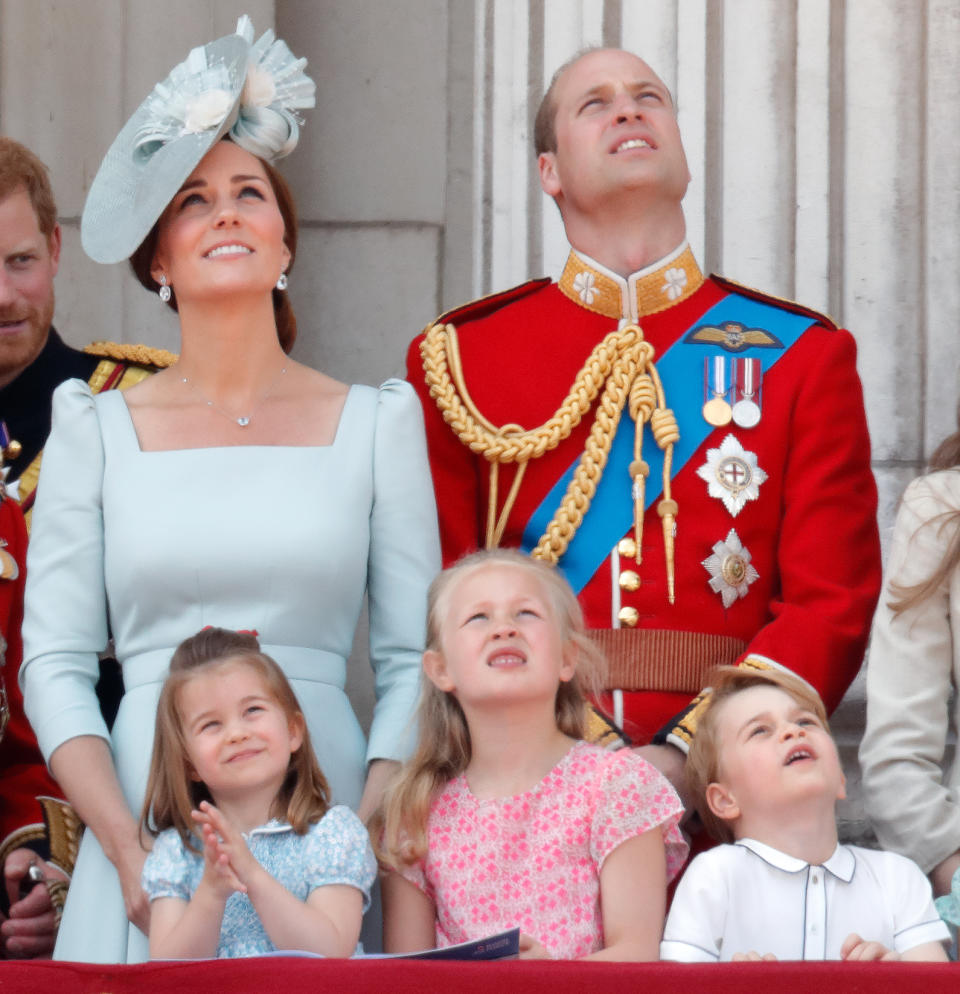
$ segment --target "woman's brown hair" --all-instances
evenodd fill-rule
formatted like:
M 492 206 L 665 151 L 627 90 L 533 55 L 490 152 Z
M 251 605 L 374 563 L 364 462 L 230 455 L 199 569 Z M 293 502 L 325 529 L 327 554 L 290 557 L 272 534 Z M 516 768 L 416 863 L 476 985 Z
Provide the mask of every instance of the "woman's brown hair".
M 282 175 L 267 161 L 259 158 L 275 196 L 284 225 L 284 242 L 290 253 L 290 260 L 286 270 L 287 274 L 292 271 L 296 256 L 298 237 L 298 222 L 294 199 L 289 187 Z M 158 220 L 140 245 L 130 257 L 130 265 L 138 281 L 148 290 L 155 293 L 159 290 L 160 285 L 151 274 L 159 233 L 160 220 Z M 289 354 L 296 340 L 297 326 L 295 317 L 287 292 L 274 288 L 272 292 L 273 307 L 279 342 L 284 352 Z M 178 310 L 175 291 L 171 286 L 171 295 L 168 304 L 174 311 Z
M 954 532 L 946 545 L 943 557 L 939 565 L 929 577 L 915 584 L 904 586 L 891 579 L 889 586 L 895 597 L 887 604 L 896 616 L 918 605 L 932 595 L 960 566 L 960 509 L 946 511 L 922 523 L 921 528 L 937 528 L 938 537 L 947 532 Z M 944 440 L 936 449 L 930 459 L 929 468 L 930 472 L 960 468 L 960 405 L 958 405 L 958 429 Z
M 140 825 L 141 832 L 155 836 L 165 829 L 176 828 L 186 848 L 199 852 L 195 839 L 195 825 L 190 813 L 204 800 L 214 803 L 207 786 L 193 777 L 178 707 L 179 691 L 198 673 L 207 672 L 225 663 L 243 663 L 255 670 L 290 722 L 298 722 L 303 735 L 301 745 L 291 756 L 286 776 L 270 813 L 272 817 L 286 820 L 297 834 L 305 834 L 309 825 L 318 821 L 329 809 L 329 786 L 317 762 L 299 703 L 283 672 L 275 661 L 261 651 L 256 636 L 250 633 L 212 627 L 205 629 L 181 643 L 174 653 L 158 704 L 154 744 Z

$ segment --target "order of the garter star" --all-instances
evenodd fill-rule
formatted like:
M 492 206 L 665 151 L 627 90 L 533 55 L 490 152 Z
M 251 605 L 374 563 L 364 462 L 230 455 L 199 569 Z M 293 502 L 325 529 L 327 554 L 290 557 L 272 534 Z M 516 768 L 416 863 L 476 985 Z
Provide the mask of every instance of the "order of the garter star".
M 698 476 L 707 483 L 709 496 L 721 500 L 731 516 L 737 516 L 747 502 L 758 498 L 760 485 L 766 481 L 768 474 L 759 467 L 756 454 L 745 450 L 734 434 L 728 434 L 719 447 L 707 450 L 707 462 L 696 470 Z

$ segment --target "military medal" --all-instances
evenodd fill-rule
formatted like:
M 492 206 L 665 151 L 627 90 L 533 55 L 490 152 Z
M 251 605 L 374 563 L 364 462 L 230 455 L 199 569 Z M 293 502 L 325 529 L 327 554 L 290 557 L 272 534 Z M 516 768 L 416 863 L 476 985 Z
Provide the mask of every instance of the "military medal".
M 767 473 L 759 468 L 756 454 L 745 450 L 737 438 L 730 433 L 718 447 L 707 450 L 707 462 L 696 470 L 697 475 L 707 483 L 709 497 L 721 499 L 730 514 L 735 517 L 743 508 L 747 502 L 758 498 L 760 485 L 767 480 Z
M 728 608 L 738 599 L 746 596 L 750 585 L 759 578 L 759 574 L 751 562 L 751 555 L 741 542 L 735 530 L 731 529 L 725 540 L 715 543 L 712 555 L 701 562 L 710 576 L 709 583 L 710 588 L 721 596 L 724 609 Z
M 9 461 L 14 460 L 21 454 L 22 447 L 20 442 L 10 437 L 10 433 L 5 421 L 0 421 L 0 452 L 5 460 Z
M 727 398 L 729 387 L 727 379 L 726 356 L 712 356 L 704 359 L 704 394 L 705 400 L 702 410 L 703 416 L 707 423 L 715 427 L 721 427 L 729 424 L 732 416 L 732 410 Z
M 754 428 L 761 419 L 760 390 L 762 375 L 760 359 L 754 358 L 738 358 L 733 360 L 734 364 L 735 392 L 736 401 L 732 409 L 732 419 L 740 428 Z
M 16 579 L 19 575 L 19 567 L 17 562 L 13 555 L 6 550 L 8 544 L 6 540 L 0 538 L 0 579 L 7 580 Z

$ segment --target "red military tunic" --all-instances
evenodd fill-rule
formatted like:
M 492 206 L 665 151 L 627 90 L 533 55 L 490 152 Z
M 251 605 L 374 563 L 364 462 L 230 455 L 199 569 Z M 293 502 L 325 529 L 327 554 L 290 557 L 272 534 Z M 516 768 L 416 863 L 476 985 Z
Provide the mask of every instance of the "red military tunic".
M 614 548 L 601 550 L 605 558 L 578 595 L 590 628 L 666 631 L 664 642 L 648 643 L 647 654 L 655 661 L 636 686 L 651 688 L 625 694 L 624 717 L 627 732 L 641 742 L 672 728 L 671 740 L 682 746 L 689 733 L 670 720 L 689 705 L 710 665 L 758 654 L 807 678 L 833 710 L 858 671 L 880 583 L 877 499 L 853 337 L 819 314 L 736 287 L 738 291 L 794 313 L 809 314 L 813 323 L 762 377 L 762 418 L 754 428 L 730 425 L 712 430 L 683 467 L 673 467 L 672 496 L 679 506 L 675 542 L 675 603 L 668 603 L 663 529 L 654 503 L 645 514 L 641 566 Z M 537 281 L 442 316 L 458 332 L 463 380 L 479 412 L 494 425 L 518 424 L 529 430 L 553 416 L 592 349 L 624 320 L 638 323 L 659 357 L 732 290 L 719 278 L 704 279 L 685 244 L 661 262 L 625 280 L 573 252 L 559 284 Z M 425 382 L 420 335 L 409 348 L 408 375 L 423 403 L 445 563 L 484 545 L 490 464 L 469 450 L 446 423 Z M 529 463 L 500 544 L 518 547 L 530 515 L 583 449 L 594 415 L 592 409 L 564 442 Z M 696 472 L 730 434 L 752 455 L 766 478 L 735 517 Z M 711 576 L 704 563 L 734 528 L 759 576 L 727 607 L 709 583 Z M 515 466 L 500 466 L 498 511 L 510 486 Z M 665 406 L 674 408 L 679 385 L 664 377 Z M 677 346 L 723 355 L 723 348 L 683 343 Z M 703 403 L 702 387 L 697 383 L 697 408 Z
M 23 712 L 23 703 L 17 677 L 22 657 L 21 626 L 22 622 L 27 534 L 21 509 L 14 500 L 4 497 L 0 500 L 0 539 L 4 543 L 0 552 L 0 626 L 6 645 L 0 677 L 0 841 L 0 867 L 11 850 L 23 846 L 34 849 L 46 859 L 50 856 L 47 822 L 50 814 L 40 798 L 62 799 L 62 794 L 48 773 L 32 730 Z

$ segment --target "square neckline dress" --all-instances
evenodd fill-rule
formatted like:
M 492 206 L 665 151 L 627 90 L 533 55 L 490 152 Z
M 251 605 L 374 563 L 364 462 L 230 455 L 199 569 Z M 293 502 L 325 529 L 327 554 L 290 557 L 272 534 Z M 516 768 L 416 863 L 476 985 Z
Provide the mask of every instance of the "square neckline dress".
M 350 386 L 333 443 L 326 447 L 240 446 L 142 452 L 125 401 L 117 390 L 93 397 L 85 383 L 73 379 L 54 392 L 54 426 L 46 447 L 28 557 L 23 683 L 26 707 L 45 758 L 70 737 L 92 734 L 111 739 L 120 786 L 137 817 L 145 788 L 159 690 L 177 643 L 207 625 L 257 630 L 262 645 L 292 680 L 335 802 L 357 807 L 368 760 L 404 757 L 412 745 L 428 586 L 440 565 L 436 513 L 418 400 L 409 384 L 391 379 L 380 387 Z M 56 949 L 56 958 L 100 962 L 139 961 L 147 957 L 146 938 L 126 920 L 118 877 L 91 832 L 85 833 Z M 369 595 L 371 656 L 377 700 L 368 743 L 343 690 L 349 653 L 366 591 Z M 107 611 L 117 659 L 121 662 L 126 690 L 111 736 L 106 730 L 94 694 L 98 654 L 108 643 Z

